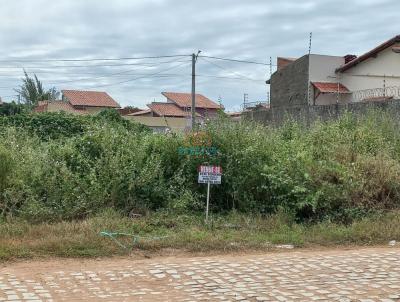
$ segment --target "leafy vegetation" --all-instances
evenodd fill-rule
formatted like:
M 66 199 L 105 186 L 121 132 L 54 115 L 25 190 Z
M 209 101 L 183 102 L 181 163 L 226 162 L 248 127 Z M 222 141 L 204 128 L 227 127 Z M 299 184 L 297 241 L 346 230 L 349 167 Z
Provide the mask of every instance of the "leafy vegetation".
M 0 116 L 8 116 L 13 115 L 20 114 L 24 112 L 28 111 L 29 107 L 28 109 L 27 106 L 23 104 L 18 104 L 14 102 L 9 102 L 11 103 L 4 103 L 0 104 Z
M 39 101 L 50 100 L 56 100 L 59 96 L 60 93 L 54 87 L 45 92 L 45 90 L 42 83 L 34 73 L 33 78 L 29 76 L 24 69 L 24 78 L 22 79 L 22 83 L 19 88 L 15 90 L 22 98 L 25 103 L 29 105 L 37 105 Z
M 127 216 L 131 213 L 143 214 L 161 210 L 176 214 L 189 213 L 198 213 L 203 210 L 206 190 L 205 186 L 197 184 L 197 166 L 203 163 L 216 164 L 223 166 L 224 173 L 222 185 L 212 188 L 212 212 L 223 214 L 235 210 L 239 212 L 266 215 L 284 211 L 298 222 L 312 222 L 329 221 L 348 224 L 370 215 L 400 209 L 400 135 L 398 122 L 383 112 L 372 112 L 361 119 L 348 114 L 338 120 L 325 123 L 319 122 L 307 128 L 290 121 L 282 128 L 271 128 L 249 123 L 232 123 L 222 118 L 205 129 L 218 151 L 217 155 L 209 158 L 179 155 L 178 148 L 187 141 L 184 135 L 169 134 L 165 135 L 151 133 L 144 127 L 123 119 L 114 111 L 106 111 L 94 117 L 80 117 L 64 114 L 49 113 L 0 117 L 0 157 L 3 163 L 0 169 L 0 210 L 5 220 L 19 218 L 34 222 L 54 222 L 87 218 L 111 208 Z

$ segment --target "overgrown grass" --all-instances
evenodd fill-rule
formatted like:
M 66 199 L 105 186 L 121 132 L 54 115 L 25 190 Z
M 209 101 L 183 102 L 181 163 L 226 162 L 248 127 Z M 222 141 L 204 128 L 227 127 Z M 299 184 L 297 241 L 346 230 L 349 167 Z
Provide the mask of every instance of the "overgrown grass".
M 397 119 L 384 112 L 374 111 L 362 117 L 346 114 L 338 120 L 323 123 L 318 122 L 308 127 L 289 121 L 283 127 L 275 128 L 248 123 L 233 123 L 223 119 L 215 121 L 203 129 L 219 152 L 214 156 L 199 157 L 179 155 L 178 149 L 186 144 L 191 135 L 169 135 L 153 134 L 142 127 L 124 120 L 115 112 L 106 111 L 94 117 L 77 117 L 65 114 L 21 115 L 0 119 L 0 220 L 0 258 L 53 256 L 74 257 L 84 256 L 95 257 L 128 253 L 109 239 L 99 236 L 100 231 L 120 231 L 146 237 L 168 237 L 157 240 L 139 240 L 134 247 L 140 250 L 155 253 L 167 248 L 191 251 L 227 251 L 249 249 L 269 249 L 275 244 L 292 244 L 303 247 L 315 246 L 381 244 L 393 239 L 400 239 L 400 127 Z M 224 172 L 221 185 L 212 188 L 212 200 L 213 224 L 205 226 L 203 220 L 206 186 L 197 184 L 197 167 L 205 162 L 222 166 Z M 129 213 L 145 213 L 145 218 L 129 219 Z
M 151 255 L 156 254 L 163 254 L 166 248 L 190 253 L 246 251 L 252 250 L 264 251 L 273 249 L 276 244 L 292 244 L 298 247 L 319 247 L 361 245 L 375 245 L 386 244 L 391 240 L 400 240 L 400 212 L 394 212 L 362 218 L 348 225 L 325 222 L 314 224 L 297 223 L 288 215 L 280 213 L 266 217 L 233 213 L 224 216 L 214 215 L 210 224 L 206 226 L 203 215 L 174 215 L 166 212 L 149 214 L 149 216 L 136 219 L 131 219 L 120 215 L 113 211 L 107 211 L 95 217 L 75 222 L 68 222 L 31 224 L 23 221 L 16 221 L 9 223 L 0 223 L 0 261 L 22 258 L 45 257 L 95 257 L 125 255 L 138 251 Z M 121 248 L 109 238 L 99 236 L 101 231 L 123 232 L 137 235 L 141 237 L 135 244 L 129 239 L 119 238 L 120 242 L 129 247 L 128 249 Z
M 326 220 L 347 223 L 373 213 L 400 209 L 400 127 L 397 119 L 384 112 L 374 111 L 362 117 L 346 114 L 338 120 L 323 123 L 318 122 L 307 128 L 289 121 L 281 128 L 265 127 L 247 122 L 233 123 L 223 119 L 215 121 L 202 129 L 212 141 L 212 145 L 219 150 L 214 156 L 201 157 L 179 155 L 178 148 L 186 144 L 190 135 L 172 135 L 151 134 L 142 127 L 122 119 L 117 113 L 106 111 L 94 117 L 77 117 L 65 114 L 21 115 L 0 119 L 0 216 L 11 218 L 22 218 L 34 223 L 86 219 L 108 208 L 127 213 L 145 213 L 149 211 L 170 210 L 176 214 L 203 210 L 206 190 L 204 185 L 197 184 L 197 167 L 205 162 L 222 166 L 224 173 L 221 184 L 212 191 L 213 199 L 212 210 L 217 213 L 225 213 L 234 210 L 244 213 L 273 214 L 282 208 L 295 215 L 299 222 L 320 222 Z

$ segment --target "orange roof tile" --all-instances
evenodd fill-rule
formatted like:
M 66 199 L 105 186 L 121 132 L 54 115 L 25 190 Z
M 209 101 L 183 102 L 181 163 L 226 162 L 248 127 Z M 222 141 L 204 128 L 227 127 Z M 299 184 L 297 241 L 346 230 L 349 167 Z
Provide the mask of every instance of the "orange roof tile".
M 65 90 L 61 90 L 62 94 L 66 97 L 71 105 L 76 106 L 82 106 L 101 107 L 118 108 L 121 106 L 105 92 L 89 91 Z
M 176 105 L 177 104 L 172 103 L 154 102 L 152 103 L 147 105 L 150 109 L 152 111 L 158 115 L 161 116 L 166 116 L 185 117 L 190 116 L 190 111 L 186 112 Z
M 348 88 L 341 84 L 329 82 L 312 82 L 313 86 L 318 89 L 321 93 L 338 93 L 336 92 L 343 93 L 350 93 L 350 90 L 349 92 Z
M 279 70 L 283 69 L 283 68 L 297 60 L 297 58 L 278 57 L 277 58 L 277 69 Z
M 191 94 L 189 93 L 184 93 L 166 92 L 162 92 L 162 96 L 163 95 L 168 99 L 175 103 L 180 107 L 191 107 Z M 196 100 L 196 108 L 214 109 L 218 109 L 223 108 L 223 107 L 204 96 L 200 94 L 196 94 L 195 96 Z

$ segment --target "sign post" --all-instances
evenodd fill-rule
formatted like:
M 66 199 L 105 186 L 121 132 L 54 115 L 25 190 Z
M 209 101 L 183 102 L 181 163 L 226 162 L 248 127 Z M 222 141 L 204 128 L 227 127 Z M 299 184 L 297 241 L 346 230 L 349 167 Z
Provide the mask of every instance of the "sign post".
M 206 213 L 206 223 L 208 223 L 209 209 L 210 194 L 210 190 L 211 184 L 221 184 L 221 182 L 222 170 L 220 166 L 200 166 L 198 170 L 199 171 L 198 182 L 199 183 L 207 184 L 207 192 Z
M 208 182 L 207 185 L 207 196 L 206 211 L 206 223 L 208 223 L 209 206 L 210 190 L 210 182 Z

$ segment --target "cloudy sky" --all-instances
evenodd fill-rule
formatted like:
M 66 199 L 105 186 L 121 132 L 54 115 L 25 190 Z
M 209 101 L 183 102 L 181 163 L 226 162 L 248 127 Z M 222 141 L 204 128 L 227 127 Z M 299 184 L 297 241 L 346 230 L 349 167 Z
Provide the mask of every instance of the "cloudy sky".
M 184 56 L 201 50 L 203 55 L 268 63 L 271 56 L 274 64 L 277 56 L 299 57 L 308 51 L 309 32 L 313 32 L 312 53 L 333 55 L 359 54 L 400 33 L 400 28 L 397 24 L 400 0 L 279 0 L 205 0 L 199 1 L 177 0 L 13 0 L 0 0 L 0 94 L 6 102 L 12 98 L 23 74 L 23 67 L 30 74 L 36 73 L 47 88 L 97 90 L 106 91 L 121 104 L 142 107 L 153 100 L 162 101 L 161 91 L 190 92 L 191 78 L 190 56 Z M 269 66 L 223 61 L 200 57 L 197 66 L 197 91 L 215 100 L 221 99 L 223 104 L 230 110 L 238 109 L 243 100 L 243 94 L 247 92 L 249 101 L 265 101 L 268 89 L 264 82 L 269 76 Z M 177 55 L 183 56 L 154 59 L 107 61 L 50 61 L 64 59 L 130 58 Z

